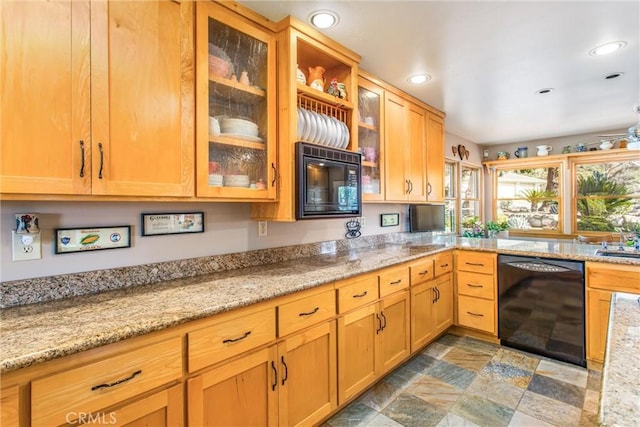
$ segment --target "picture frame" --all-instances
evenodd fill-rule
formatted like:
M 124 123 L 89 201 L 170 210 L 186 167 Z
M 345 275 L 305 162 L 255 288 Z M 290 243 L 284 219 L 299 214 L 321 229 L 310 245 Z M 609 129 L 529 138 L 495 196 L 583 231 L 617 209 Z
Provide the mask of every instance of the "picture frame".
M 204 212 L 182 212 L 160 213 L 145 213 L 141 214 L 141 236 L 147 236 L 192 233 L 200 233 L 204 232 Z
M 127 248 L 131 247 L 131 226 L 127 225 L 105 227 L 104 226 L 75 228 L 58 228 L 54 230 L 55 254 L 61 254 L 101 250 Z
M 399 224 L 399 213 L 386 213 L 380 215 L 380 225 L 381 227 L 385 227 L 398 226 Z

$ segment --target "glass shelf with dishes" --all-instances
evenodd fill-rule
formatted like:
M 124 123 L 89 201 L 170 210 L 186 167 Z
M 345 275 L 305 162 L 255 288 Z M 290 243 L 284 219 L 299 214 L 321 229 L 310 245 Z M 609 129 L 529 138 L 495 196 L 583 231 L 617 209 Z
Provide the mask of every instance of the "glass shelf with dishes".
M 384 194 L 382 186 L 383 157 L 382 130 L 382 102 L 383 90 L 361 76 L 358 89 L 358 143 L 362 156 L 362 186 L 363 200 L 376 201 L 383 200 Z
M 197 196 L 249 200 L 274 200 L 276 196 L 274 175 L 275 171 L 275 63 L 275 36 L 224 6 L 215 3 L 199 2 L 197 8 L 196 43 L 197 127 Z

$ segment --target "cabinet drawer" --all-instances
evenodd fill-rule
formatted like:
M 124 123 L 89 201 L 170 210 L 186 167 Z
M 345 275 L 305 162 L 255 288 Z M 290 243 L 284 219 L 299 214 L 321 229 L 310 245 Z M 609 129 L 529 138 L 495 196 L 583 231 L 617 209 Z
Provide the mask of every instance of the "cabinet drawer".
M 614 291 L 621 291 L 633 293 L 640 293 L 640 266 L 615 264 L 595 263 L 586 263 L 586 283 L 588 287 Z
M 435 276 L 437 277 L 452 271 L 453 267 L 453 256 L 451 252 L 446 253 L 435 256 L 434 262 Z
M 422 260 L 413 263 L 409 265 L 410 273 L 411 286 L 426 282 L 434 278 L 434 257 L 429 257 Z
M 456 266 L 458 271 L 464 271 L 488 274 L 494 274 L 495 268 L 495 263 L 496 255 L 491 253 L 460 251 L 457 256 L 457 264 Z
M 399 267 L 389 268 L 378 274 L 379 280 L 379 293 L 381 297 L 391 294 L 400 290 L 408 288 L 409 284 L 409 268 L 405 265 Z
M 33 381 L 31 391 L 32 426 L 46 426 L 66 424 L 68 414 L 89 413 L 95 412 L 177 379 L 182 376 L 182 339 L 178 337 L 151 345 L 74 369 Z
M 274 340 L 276 336 L 275 315 L 275 308 L 270 308 L 235 318 L 192 332 L 188 333 L 188 372 L 193 372 L 264 344 Z
M 495 334 L 495 305 L 494 301 L 461 295 L 458 295 L 458 322 L 459 326 L 463 326 L 480 330 Z
M 465 272 L 458 272 L 457 277 L 457 290 L 458 294 L 466 295 L 474 297 L 479 297 L 492 300 L 495 299 L 494 282 L 494 275 L 489 275 Z
M 344 313 L 361 306 L 363 306 L 378 299 L 378 277 L 374 275 L 361 280 L 357 280 L 344 286 L 337 288 L 338 309 L 339 313 Z
M 335 294 L 333 288 L 321 293 L 296 300 L 289 303 L 278 306 L 278 336 L 281 337 L 328 319 L 332 318 L 336 313 Z

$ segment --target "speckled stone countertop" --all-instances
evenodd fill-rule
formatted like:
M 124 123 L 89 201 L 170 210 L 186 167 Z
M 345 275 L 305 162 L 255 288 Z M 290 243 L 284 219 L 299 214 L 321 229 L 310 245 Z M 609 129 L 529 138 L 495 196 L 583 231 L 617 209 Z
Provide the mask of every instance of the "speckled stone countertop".
M 599 412 L 599 423 L 604 426 L 638 426 L 640 413 L 640 296 L 626 293 L 615 293 L 612 294 L 606 355 L 603 370 L 603 381 Z
M 102 293 L 72 297 L 42 303 L 17 306 L 0 310 L 1 321 L 0 342 L 0 372 L 6 372 L 162 329 L 281 296 L 454 248 L 510 254 L 640 265 L 640 260 L 624 258 L 596 256 L 594 246 L 562 243 L 498 239 L 478 239 L 447 237 L 435 237 L 429 240 L 391 241 L 385 243 L 242 268 L 118 289 Z M 432 243 L 441 244 L 439 248 L 424 246 Z M 94 274 L 92 280 L 99 280 L 100 274 Z

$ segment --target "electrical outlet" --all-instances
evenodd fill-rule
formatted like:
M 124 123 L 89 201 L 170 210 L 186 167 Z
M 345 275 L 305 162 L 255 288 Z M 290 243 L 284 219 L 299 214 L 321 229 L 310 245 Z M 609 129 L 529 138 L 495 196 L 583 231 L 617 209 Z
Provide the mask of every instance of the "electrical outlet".
M 267 221 L 258 221 L 258 235 L 259 237 L 263 237 L 267 236 Z
M 12 233 L 12 261 L 17 261 L 36 260 L 42 258 L 41 243 L 40 233 L 34 234 L 19 234 L 14 230 Z

